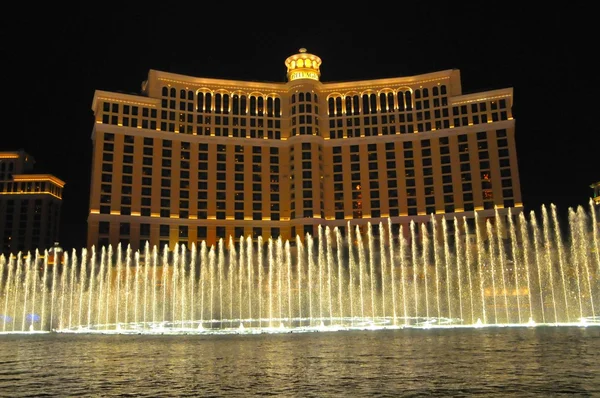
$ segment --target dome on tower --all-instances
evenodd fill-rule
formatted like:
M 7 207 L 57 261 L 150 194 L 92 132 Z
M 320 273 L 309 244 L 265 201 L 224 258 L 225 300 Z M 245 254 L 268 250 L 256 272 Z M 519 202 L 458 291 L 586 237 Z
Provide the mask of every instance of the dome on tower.
M 288 81 L 291 81 L 301 79 L 319 80 L 320 74 L 320 66 L 322 62 L 318 56 L 308 53 L 305 48 L 300 48 L 298 53 L 291 56 L 284 61 L 287 68 L 287 75 Z

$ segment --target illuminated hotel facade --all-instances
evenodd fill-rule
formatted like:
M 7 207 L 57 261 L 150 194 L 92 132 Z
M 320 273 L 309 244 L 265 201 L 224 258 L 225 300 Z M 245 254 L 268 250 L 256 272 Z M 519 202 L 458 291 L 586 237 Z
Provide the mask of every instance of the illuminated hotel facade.
M 49 174 L 33 174 L 35 161 L 32 156 L 23 151 L 0 152 L 0 254 L 12 254 L 32 252 L 37 249 L 43 250 L 52 247 L 58 240 L 61 207 L 62 201 L 62 191 L 65 184 L 61 179 Z
M 213 245 L 221 238 L 257 237 L 295 240 L 296 236 L 316 235 L 318 225 L 344 229 L 391 222 L 392 233 L 407 232 L 410 222 L 428 222 L 442 217 L 473 220 L 476 211 L 483 221 L 497 214 L 520 213 L 522 208 L 515 142 L 515 124 L 511 111 L 513 99 L 512 87 L 463 95 L 459 70 L 447 70 L 414 76 L 335 83 L 320 82 L 321 59 L 303 49 L 285 60 L 288 82 L 266 83 L 191 77 L 151 69 L 139 95 L 96 91 L 92 103 L 95 121 L 92 133 L 93 157 L 87 245 L 130 244 L 135 251 L 145 244 L 174 247 L 175 243 Z

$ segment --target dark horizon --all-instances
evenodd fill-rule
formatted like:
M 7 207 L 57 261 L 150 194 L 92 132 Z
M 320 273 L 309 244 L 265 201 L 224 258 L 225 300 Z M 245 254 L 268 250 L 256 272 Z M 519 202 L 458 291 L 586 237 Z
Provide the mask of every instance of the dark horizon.
M 584 21 L 577 23 L 563 10 L 544 10 L 535 16 L 536 26 L 529 24 L 529 15 L 519 10 L 497 10 L 492 6 L 478 6 L 477 10 L 447 5 L 429 9 L 424 6 L 403 6 L 407 18 L 376 17 L 377 24 L 367 23 L 368 12 L 361 16 L 362 20 L 316 20 L 284 18 L 283 22 L 259 23 L 266 28 L 257 28 L 243 16 L 232 16 L 222 27 L 219 21 L 185 20 L 180 9 L 175 19 L 170 10 L 97 13 L 74 9 L 72 18 L 64 15 L 51 20 L 40 14 L 16 22 L 35 39 L 8 42 L 8 88 L 13 97 L 9 97 L 9 125 L 0 145 L 0 151 L 24 150 L 35 158 L 37 170 L 50 173 L 65 181 L 59 244 L 67 249 L 85 247 L 89 204 L 93 117 L 91 104 L 95 90 L 138 93 L 150 69 L 193 76 L 248 81 L 285 82 L 285 59 L 302 47 L 323 59 L 322 82 L 365 80 L 416 75 L 450 69 L 460 69 L 463 93 L 512 87 L 514 91 L 513 115 L 516 122 L 516 140 L 522 197 L 526 214 L 554 203 L 564 219 L 568 208 L 588 205 L 593 192 L 589 185 L 600 179 L 598 164 L 600 139 L 593 121 L 591 66 L 586 60 L 592 41 Z

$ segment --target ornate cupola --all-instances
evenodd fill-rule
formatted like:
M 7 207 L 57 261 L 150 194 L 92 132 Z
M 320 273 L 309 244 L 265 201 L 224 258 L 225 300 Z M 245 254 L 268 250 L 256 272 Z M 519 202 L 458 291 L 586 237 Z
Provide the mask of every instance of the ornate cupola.
M 305 48 L 300 48 L 298 53 L 289 57 L 284 61 L 287 68 L 287 77 L 289 82 L 300 79 L 306 79 L 319 81 L 321 60 L 318 56 L 308 53 Z

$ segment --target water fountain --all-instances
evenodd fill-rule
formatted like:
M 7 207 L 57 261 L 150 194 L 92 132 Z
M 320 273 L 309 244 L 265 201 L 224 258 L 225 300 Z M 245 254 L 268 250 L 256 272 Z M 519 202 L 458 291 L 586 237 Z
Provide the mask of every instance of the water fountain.
M 253 241 L 250 237 L 231 238 L 208 248 L 204 242 L 198 247 L 176 246 L 174 251 L 147 247 L 137 252 L 120 246 L 65 253 L 61 261 L 49 263 L 49 252 L 0 258 L 0 333 L 129 333 L 142 334 L 267 333 L 405 328 L 485 327 L 564 325 L 600 326 L 600 235 L 596 211 L 590 201 L 590 211 L 569 209 L 567 233 L 562 234 L 555 206 L 542 207 L 541 213 L 511 215 L 483 221 L 475 214 L 474 224 L 464 218 L 442 219 L 432 216 L 429 223 L 412 223 L 393 237 L 390 221 L 367 226 L 366 231 L 348 224 L 344 235 L 338 228 L 319 228 L 317 235 L 291 241 L 275 239 Z

